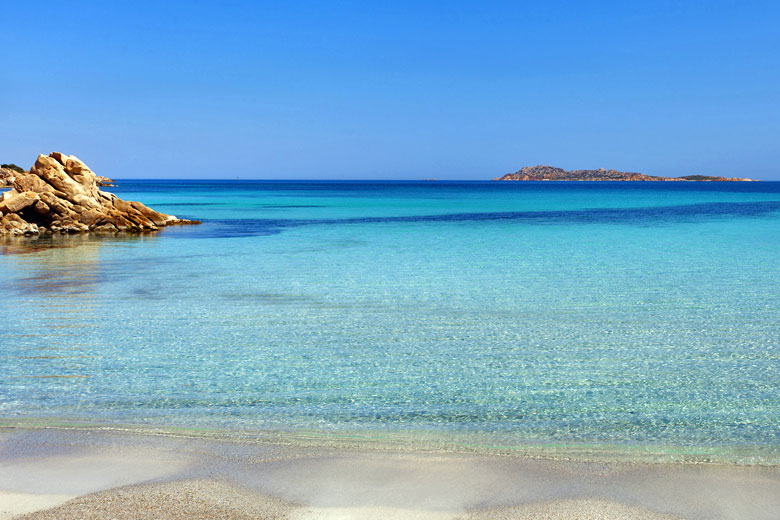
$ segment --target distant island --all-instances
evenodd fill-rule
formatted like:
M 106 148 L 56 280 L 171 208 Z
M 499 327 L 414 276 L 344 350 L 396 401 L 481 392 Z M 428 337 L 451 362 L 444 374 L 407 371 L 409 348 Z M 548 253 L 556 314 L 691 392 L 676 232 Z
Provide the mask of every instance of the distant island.
M 574 170 L 570 171 L 551 166 L 540 165 L 536 166 L 527 166 L 516 172 L 507 174 L 493 180 L 504 181 L 727 181 L 731 182 L 738 181 L 753 181 L 753 179 L 743 178 L 731 178 L 716 176 L 692 175 L 677 177 L 668 177 L 652 176 L 640 173 L 630 172 L 621 172 L 613 169 L 607 170 L 603 168 L 592 170 Z

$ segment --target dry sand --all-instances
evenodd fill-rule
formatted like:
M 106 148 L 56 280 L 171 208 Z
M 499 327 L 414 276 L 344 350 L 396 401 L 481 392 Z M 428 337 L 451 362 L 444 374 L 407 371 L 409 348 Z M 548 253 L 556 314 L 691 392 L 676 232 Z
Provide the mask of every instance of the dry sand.
M 350 519 L 373 520 L 396 519 L 421 520 L 511 520 L 519 519 L 550 520 L 566 520 L 570 519 L 589 520 L 631 519 L 640 520 L 673 520 L 677 517 L 657 513 L 604 500 L 590 499 L 556 501 L 477 511 L 457 516 L 451 513 L 378 506 L 370 507 L 300 507 L 282 500 L 262 495 L 221 481 L 182 481 L 124 487 L 78 497 L 61 505 L 16 517 L 25 520 L 101 520 L 109 518 L 119 520 L 154 520 L 163 518 L 172 520 L 223 519 L 247 520 L 254 519 L 281 520 L 333 520 Z
M 672 520 L 679 519 L 679 517 L 655 512 L 645 509 L 600 499 L 581 499 L 577 500 L 561 500 L 530 504 L 519 506 L 491 509 L 472 512 L 458 520 L 513 520 L 517 519 L 530 520 L 616 520 L 620 519 L 643 520 Z
M 245 489 L 215 480 L 146 484 L 117 488 L 76 498 L 56 507 L 25 515 L 19 518 L 42 520 L 93 520 L 115 519 L 152 520 L 164 518 L 174 520 L 201 519 L 230 519 L 243 520 L 260 519 L 277 520 L 286 519 L 295 507 L 281 500 L 263 496 Z
M 119 520 L 154 520 L 163 518 L 172 520 L 223 519 L 247 520 L 254 519 L 281 520 L 338 520 L 345 519 L 377 520 L 392 519 L 425 520 L 511 520 L 519 519 L 550 520 L 566 520 L 570 519 L 589 520 L 633 519 L 638 520 L 674 520 L 676 517 L 604 500 L 590 499 L 553 501 L 477 511 L 458 516 L 449 512 L 424 511 L 397 507 L 302 507 L 217 480 L 181 481 L 123 487 L 78 497 L 60 505 L 16 517 L 25 520 L 101 520 L 109 518 Z
M 288 518 L 292 520 L 377 519 L 441 520 L 558 519 L 775 519 L 780 517 L 780 468 L 702 464 L 642 464 L 538 460 L 509 456 L 290 446 L 234 441 L 82 430 L 0 428 L 0 520 L 31 512 L 22 518 L 39 519 Z

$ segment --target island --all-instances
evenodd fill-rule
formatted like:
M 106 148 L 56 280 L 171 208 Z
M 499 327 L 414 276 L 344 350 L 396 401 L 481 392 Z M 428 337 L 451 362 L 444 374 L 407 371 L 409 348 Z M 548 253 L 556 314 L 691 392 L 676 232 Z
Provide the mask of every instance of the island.
M 89 232 L 134 232 L 155 231 L 164 226 L 183 224 L 197 224 L 201 222 L 182 219 L 155 211 L 138 202 L 124 201 L 114 194 L 100 190 L 99 178 L 76 156 L 53 152 L 47 156 L 41 154 L 28 172 L 14 165 L 10 168 L 3 168 L 2 179 L 13 188 L 0 193 L 0 235 L 16 235 L 69 234 Z
M 623 172 L 611 169 L 573 170 L 569 171 L 556 167 L 544 165 L 527 166 L 516 172 L 507 174 L 492 180 L 505 181 L 730 181 L 753 181 L 753 179 L 743 178 L 731 178 L 715 176 L 693 175 L 678 177 L 668 177 L 654 176 L 632 172 Z

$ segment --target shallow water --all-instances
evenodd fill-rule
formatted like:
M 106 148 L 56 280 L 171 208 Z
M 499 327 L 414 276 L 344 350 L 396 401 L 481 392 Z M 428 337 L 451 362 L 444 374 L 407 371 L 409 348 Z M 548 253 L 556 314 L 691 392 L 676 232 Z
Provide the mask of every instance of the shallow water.
M 164 212 L 204 220 L 202 226 L 170 228 L 156 234 L 120 238 L 70 237 L 55 244 L 41 238 L 34 253 L 0 255 L 0 312 L 6 319 L 0 345 L 0 420 L 43 418 L 154 425 L 289 431 L 437 433 L 509 446 L 555 443 L 659 447 L 670 450 L 735 449 L 772 458 L 780 448 L 780 183 L 436 183 L 123 181 L 113 192 Z M 15 241 L 0 245 L 0 252 L 20 252 L 32 243 Z

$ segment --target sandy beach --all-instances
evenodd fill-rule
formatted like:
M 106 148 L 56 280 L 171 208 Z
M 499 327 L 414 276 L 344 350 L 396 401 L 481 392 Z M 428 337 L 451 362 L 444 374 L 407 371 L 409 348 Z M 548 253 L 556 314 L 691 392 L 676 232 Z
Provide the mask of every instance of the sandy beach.
M 534 459 L 517 456 L 445 452 L 290 445 L 185 436 L 134 433 L 88 429 L 42 429 L 4 428 L 0 434 L 0 518 L 54 519 L 81 518 L 221 518 L 358 519 L 553 519 L 557 518 L 606 519 L 713 519 L 772 519 L 780 509 L 780 471 L 777 467 L 674 463 L 657 464 Z

